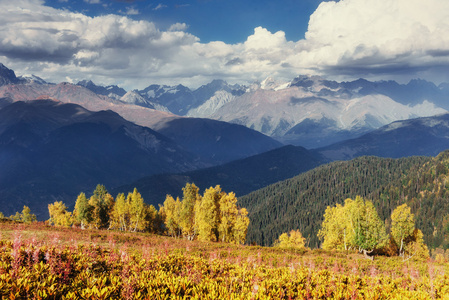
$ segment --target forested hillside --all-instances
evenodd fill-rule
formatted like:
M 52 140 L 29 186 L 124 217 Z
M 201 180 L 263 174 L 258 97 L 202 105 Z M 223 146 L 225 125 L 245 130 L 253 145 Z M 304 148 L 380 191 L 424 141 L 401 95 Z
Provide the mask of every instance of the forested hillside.
M 382 220 L 386 221 L 387 229 L 390 223 L 389 217 L 394 209 L 404 203 L 408 203 L 416 217 L 416 227 L 423 231 L 425 242 L 432 248 L 440 247 L 449 248 L 449 194 L 447 190 L 449 175 L 449 151 L 444 151 L 434 158 L 430 157 L 413 157 L 397 159 L 370 157 L 362 157 L 349 161 L 336 162 L 322 166 L 285 181 L 274 184 L 243 197 L 239 198 L 239 204 L 247 208 L 250 213 L 250 225 L 248 229 L 247 241 L 270 246 L 281 233 L 294 229 L 299 229 L 307 239 L 309 247 L 318 247 L 320 243 L 317 233 L 321 225 L 326 207 L 338 203 L 342 204 L 347 197 L 353 198 L 359 195 L 372 200 Z

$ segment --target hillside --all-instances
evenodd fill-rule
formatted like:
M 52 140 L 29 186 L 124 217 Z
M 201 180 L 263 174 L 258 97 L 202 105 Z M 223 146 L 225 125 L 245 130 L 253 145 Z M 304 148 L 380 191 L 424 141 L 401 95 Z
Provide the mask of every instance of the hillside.
M 442 151 L 449 149 L 449 114 L 443 114 L 435 116 L 398 121 L 394 122 L 357 138 L 344 141 L 325 147 L 316 150 L 330 160 L 346 160 L 365 155 L 370 155 L 396 158 L 417 155 L 435 156 Z
M 185 150 L 166 137 L 148 128 L 139 126 L 127 121 L 112 111 L 92 112 L 78 105 L 57 102 L 48 100 L 16 102 L 4 107 L 0 111 L 0 205 L 5 214 L 10 215 L 27 205 L 42 219 L 47 215 L 47 204 L 57 200 L 64 200 L 68 205 L 72 205 L 80 191 L 91 190 L 99 183 L 111 186 L 117 186 L 148 175 L 167 172 L 180 172 L 208 166 L 195 155 Z
M 412 157 L 396 159 L 372 157 L 362 157 L 347 161 L 341 161 L 327 164 L 282 182 L 277 183 L 239 198 L 239 204 L 249 209 L 251 222 L 248 231 L 247 241 L 270 246 L 279 235 L 292 229 L 299 229 L 308 240 L 310 247 L 319 247 L 319 241 L 316 235 L 320 227 L 326 207 L 341 203 L 348 197 L 354 198 L 357 194 L 373 201 L 381 218 L 389 223 L 388 217 L 394 208 L 403 203 L 408 203 L 416 217 L 416 226 L 423 231 L 426 243 L 432 248 L 449 246 L 448 226 L 449 202 L 449 194 L 445 188 L 449 178 L 449 152 L 445 151 L 434 158 L 430 157 Z
M 298 174 L 313 169 L 326 161 L 319 155 L 302 147 L 289 145 L 263 153 L 218 166 L 176 174 L 162 174 L 149 176 L 138 180 L 129 184 L 113 189 L 111 194 L 125 193 L 136 187 L 142 195 L 147 203 L 152 204 L 156 207 L 164 201 L 167 194 L 177 197 L 182 197 L 182 189 L 186 183 L 194 183 L 203 189 L 213 186 L 219 185 L 226 191 L 233 191 L 238 196 L 244 195 L 273 183 L 290 178 Z
M 109 230 L 96 230 L 58 227 L 41 224 L 21 224 L 0 221 L 0 258 L 2 262 L 0 278 L 0 299 L 50 298 L 55 299 L 79 299 L 81 294 L 86 299 L 264 299 L 447 299 L 449 281 L 446 272 L 448 265 L 441 253 L 437 260 L 409 260 L 405 262 L 399 257 L 377 257 L 372 261 L 357 253 L 329 252 L 321 250 L 289 249 L 194 241 L 145 233 L 127 233 Z
M 216 164 L 220 164 L 262 153 L 282 146 L 283 144 L 259 132 L 240 125 L 208 119 L 200 118 L 167 118 L 152 126 L 153 129 L 175 141 L 189 151 L 198 155 Z

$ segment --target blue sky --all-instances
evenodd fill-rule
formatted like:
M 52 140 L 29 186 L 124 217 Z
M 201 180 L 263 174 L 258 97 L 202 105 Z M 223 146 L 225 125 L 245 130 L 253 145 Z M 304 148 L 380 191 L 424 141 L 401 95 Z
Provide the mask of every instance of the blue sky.
M 53 8 L 61 8 L 81 12 L 92 17 L 107 14 L 118 14 L 127 15 L 134 20 L 146 20 L 154 22 L 161 28 L 168 28 L 175 23 L 186 23 L 189 27 L 189 32 L 200 38 L 201 42 L 207 42 L 220 40 L 229 43 L 244 42 L 247 37 L 253 33 L 254 28 L 261 26 L 275 32 L 281 30 L 286 33 L 286 38 L 290 40 L 298 40 L 304 38 L 310 16 L 322 1 L 318 0 L 281 0 L 277 1 L 261 0 L 257 1 L 251 0 L 244 1 L 232 0 L 190 0 L 182 1 L 172 0 L 158 1 L 128 0 L 88 0 L 68 1 L 53 0 L 44 2 Z
M 396 80 L 403 83 L 415 78 L 422 78 L 438 83 L 449 82 L 449 1 L 433 0 L 343 0 L 337 1 L 303 0 L 251 1 L 219 0 L 164 0 L 156 1 L 130 0 L 14 0 L 0 0 L 0 62 L 12 69 L 19 75 L 34 74 L 52 82 L 77 82 L 86 78 L 103 85 L 116 84 L 127 89 L 141 89 L 151 84 L 182 84 L 194 88 L 218 78 L 233 83 L 246 84 L 272 77 L 279 80 L 288 81 L 299 75 L 317 75 L 336 80 L 351 80 L 361 78 L 372 80 Z
M 201 42 L 222 41 L 229 43 L 236 43 L 243 42 L 253 32 L 256 27 L 261 26 L 275 32 L 281 30 L 285 32 L 287 40 L 298 40 L 303 38 L 307 28 L 310 16 L 322 1 L 318 0 L 283 0 L 275 1 L 261 0 L 257 1 L 253 0 L 240 1 L 236 0 L 190 0 L 182 1 L 172 0 L 166 1 L 120 0 L 85 0 L 71 1 L 51 0 L 44 3 L 55 8 L 77 11 L 92 17 L 109 14 L 126 15 L 135 20 L 146 20 L 154 22 L 162 29 L 168 28 L 175 23 L 186 23 L 189 27 L 189 32 L 200 38 Z

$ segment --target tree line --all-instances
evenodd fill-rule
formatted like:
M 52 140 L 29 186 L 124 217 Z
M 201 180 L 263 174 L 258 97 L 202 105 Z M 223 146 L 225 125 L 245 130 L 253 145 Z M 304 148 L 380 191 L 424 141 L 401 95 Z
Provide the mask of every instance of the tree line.
M 122 193 L 118 194 L 115 200 L 103 185 L 98 185 L 89 200 L 84 193 L 80 193 L 76 200 L 73 212 L 68 211 L 67 207 L 61 200 L 48 205 L 50 218 L 48 222 L 53 225 L 60 226 L 78 226 L 82 228 L 103 229 L 136 232 L 145 232 L 165 234 L 175 237 L 182 237 L 190 240 L 215 241 L 228 242 L 240 244 L 244 244 L 249 223 L 248 213 L 246 209 L 237 207 L 237 198 L 233 192 L 227 193 L 221 190 L 220 186 L 212 187 L 205 190 L 204 194 L 200 195 L 198 187 L 193 183 L 187 183 L 183 189 L 183 198 L 175 200 L 171 195 L 167 195 L 165 200 L 158 210 L 152 205 L 147 205 L 136 188 L 126 196 Z

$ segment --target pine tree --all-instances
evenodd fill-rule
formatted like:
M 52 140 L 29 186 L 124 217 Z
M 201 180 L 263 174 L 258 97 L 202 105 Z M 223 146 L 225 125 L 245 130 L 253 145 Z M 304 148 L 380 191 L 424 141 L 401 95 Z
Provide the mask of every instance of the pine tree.
M 90 225 L 96 229 L 105 228 L 109 228 L 109 221 L 114 203 L 114 199 L 107 191 L 104 185 L 98 184 L 88 202 L 91 207 L 92 205 L 91 216 L 91 221 Z

